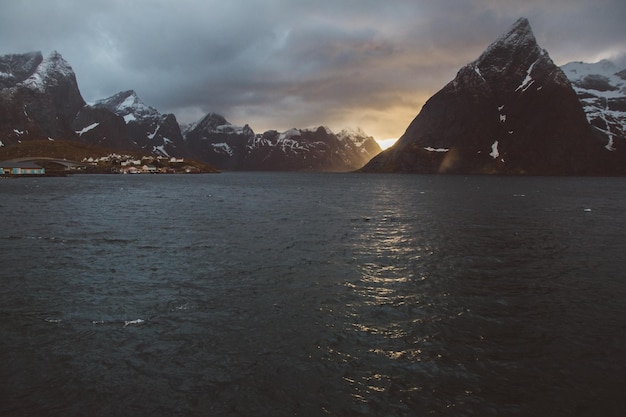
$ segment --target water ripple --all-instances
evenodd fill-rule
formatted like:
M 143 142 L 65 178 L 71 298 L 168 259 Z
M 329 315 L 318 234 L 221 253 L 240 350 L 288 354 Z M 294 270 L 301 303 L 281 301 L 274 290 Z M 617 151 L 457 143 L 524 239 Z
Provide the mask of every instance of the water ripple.
M 167 416 L 172 415 L 299 415 L 438 416 L 619 415 L 625 384 L 626 311 L 622 301 L 626 294 L 620 260 L 626 248 L 623 236 L 625 203 L 620 197 L 623 179 L 457 177 L 243 173 L 229 173 L 216 176 L 84 176 L 2 182 L 2 231 L 0 235 L 0 360 L 1 415 Z

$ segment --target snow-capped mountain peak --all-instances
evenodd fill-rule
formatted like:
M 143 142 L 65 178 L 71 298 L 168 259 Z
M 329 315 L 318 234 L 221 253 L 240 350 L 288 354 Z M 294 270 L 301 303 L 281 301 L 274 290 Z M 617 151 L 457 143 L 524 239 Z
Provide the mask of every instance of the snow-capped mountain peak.
M 569 79 L 573 86 L 583 107 L 589 123 L 606 136 L 606 149 L 612 151 L 621 146 L 625 146 L 626 136 L 626 69 L 617 67 L 614 63 L 608 60 L 603 60 L 596 63 L 572 62 L 563 66 L 562 70 Z
M 11 87 L 27 79 L 35 72 L 37 67 L 44 60 L 40 51 L 21 54 L 11 54 L 0 57 L 0 88 Z
M 555 65 L 547 52 L 538 45 L 527 19 L 521 18 L 514 23 L 508 31 L 494 41 L 476 60 L 461 68 L 454 79 L 427 101 L 419 113 L 395 145 L 383 152 L 364 167 L 364 171 L 379 172 L 458 173 L 546 175 L 583 174 L 602 172 L 616 172 L 619 168 L 599 143 L 587 121 L 571 84 L 562 70 Z
M 476 78 L 478 83 L 489 83 L 498 78 L 505 72 L 515 76 L 516 87 L 523 89 L 529 86 L 533 80 L 534 71 L 542 67 L 552 67 L 553 63 L 547 52 L 540 47 L 537 42 L 529 22 L 526 18 L 520 18 L 511 26 L 509 30 L 488 46 L 482 54 L 474 61 L 462 68 L 460 72 L 466 72 Z M 525 72 L 519 72 L 519 68 L 523 68 Z M 564 76 L 560 82 L 565 81 Z
M 151 117 L 159 117 L 160 115 L 156 109 L 145 104 L 138 96 L 134 90 L 128 90 L 116 94 L 106 99 L 98 100 L 93 107 L 103 107 L 125 118 L 126 122 L 132 121 L 136 119 Z
M 161 114 L 154 108 L 145 104 L 134 90 L 127 90 L 116 94 L 108 98 L 97 101 L 93 107 L 106 109 L 123 118 L 127 126 L 129 133 L 136 145 L 142 148 L 164 156 L 180 156 L 183 152 L 183 140 L 179 125 L 174 115 L 170 114 Z
M 278 141 L 282 141 L 293 138 L 302 136 L 302 130 L 294 128 L 293 128 L 279 134 Z M 305 131 L 311 132 L 314 130 L 308 129 Z
M 43 92 L 47 87 L 58 85 L 59 81 L 63 79 L 75 79 L 75 75 L 71 67 L 68 62 L 64 60 L 60 53 L 53 51 L 50 56 L 42 60 L 33 74 L 21 83 L 24 86 L 31 89 Z
M 261 134 L 255 134 L 248 125 L 241 127 L 230 124 L 221 114 L 209 113 L 201 120 L 191 125 L 185 131 L 185 140 L 189 151 L 195 157 L 221 169 L 232 170 L 296 170 L 347 171 L 359 168 L 381 150 L 375 140 L 362 133 L 365 139 L 345 133 L 345 138 L 341 139 L 325 126 L 306 128 L 294 128 L 283 131 L 269 130 Z
M 205 117 L 198 121 L 190 124 L 184 129 L 183 133 L 186 137 L 190 132 L 197 131 L 216 132 L 219 125 L 220 126 L 226 126 L 230 124 L 224 117 L 216 113 L 210 112 Z
M 254 136 L 254 133 L 248 125 L 240 126 L 234 125 L 225 119 L 222 115 L 212 112 L 207 114 L 204 118 L 185 127 L 183 131 L 184 136 L 208 136 L 212 134 L 242 135 L 247 136 Z
M 341 130 L 341 131 L 337 133 L 337 137 L 341 140 L 344 140 L 350 138 L 365 138 L 369 137 L 362 128 L 358 127 L 356 128 L 345 128 Z
M 563 66 L 562 69 L 568 78 L 574 85 L 576 89 L 592 90 L 598 92 L 603 92 L 605 96 L 610 96 L 614 97 L 626 94 L 626 74 L 623 73 L 624 68 L 619 68 L 612 62 L 608 60 L 603 60 L 596 63 L 572 62 Z

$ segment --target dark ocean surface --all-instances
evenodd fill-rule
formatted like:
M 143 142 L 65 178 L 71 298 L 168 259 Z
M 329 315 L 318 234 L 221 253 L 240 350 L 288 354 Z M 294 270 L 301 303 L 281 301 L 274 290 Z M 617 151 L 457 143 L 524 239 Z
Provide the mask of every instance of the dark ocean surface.
M 214 175 L 94 176 L 0 180 L 0 416 L 626 416 L 626 178 L 536 178 L 339 174 L 226 173 Z

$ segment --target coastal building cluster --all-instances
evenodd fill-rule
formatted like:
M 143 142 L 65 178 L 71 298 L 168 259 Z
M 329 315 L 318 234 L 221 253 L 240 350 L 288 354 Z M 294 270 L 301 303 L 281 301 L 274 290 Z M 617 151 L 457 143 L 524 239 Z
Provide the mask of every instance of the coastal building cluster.
M 109 155 L 95 158 L 91 157 L 85 158 L 81 161 L 86 165 L 94 168 L 101 167 L 110 167 L 110 173 L 131 174 L 146 174 L 169 173 L 178 173 L 183 172 L 188 173 L 197 172 L 199 168 L 186 164 L 184 158 L 169 157 L 161 156 L 149 156 L 137 157 L 130 155 L 126 155 L 114 153 Z
M 56 176 L 63 176 L 69 173 L 102 173 L 125 174 L 152 174 L 197 173 L 201 172 L 200 168 L 187 162 L 182 158 L 158 156 L 147 156 L 139 157 L 114 153 L 103 157 L 88 157 L 79 162 L 47 157 L 21 158 L 5 161 L 0 161 L 0 177 Z

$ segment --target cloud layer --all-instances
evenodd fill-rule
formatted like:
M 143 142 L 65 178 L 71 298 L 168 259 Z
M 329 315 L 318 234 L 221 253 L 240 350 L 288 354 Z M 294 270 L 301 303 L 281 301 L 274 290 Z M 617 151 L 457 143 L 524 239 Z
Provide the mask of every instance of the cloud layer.
M 494 0 L 390 0 L 386 2 L 367 0 L 235 0 L 225 1 L 179 0 L 110 0 L 103 2 L 76 0 L 24 0 L 0 4 L 0 54 L 41 50 L 45 55 L 57 49 L 73 67 L 85 99 L 90 102 L 127 89 L 134 89 L 146 103 L 164 112 L 173 112 L 182 123 L 194 121 L 210 111 L 221 113 L 234 124 L 249 123 L 255 131 L 327 125 L 334 129 L 360 126 L 379 139 L 399 137 L 429 97 L 452 79 L 461 66 L 474 59 L 519 17 L 528 17 L 538 40 L 558 65 L 574 60 L 595 61 L 605 58 L 618 58 L 626 54 L 626 4 L 621 0 L 511 0 L 503 4 Z

